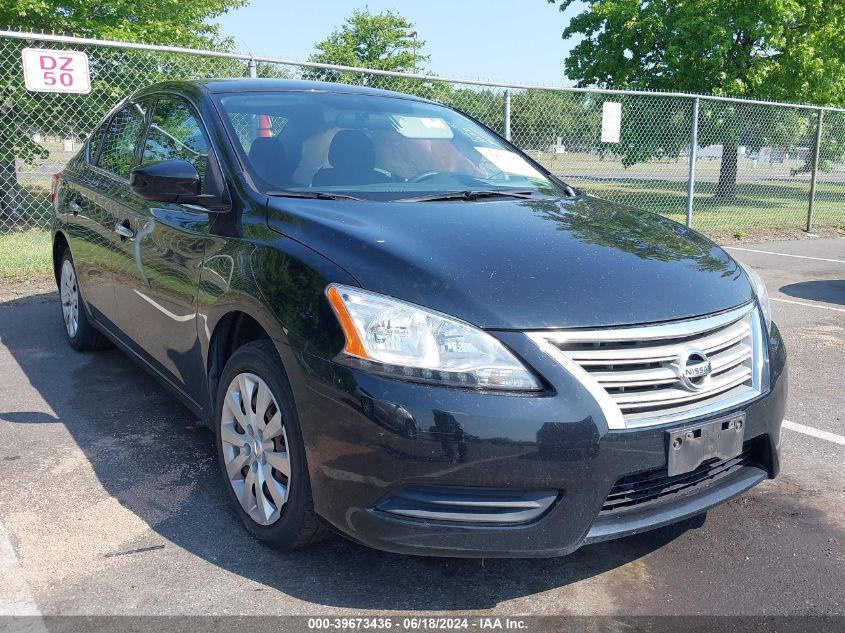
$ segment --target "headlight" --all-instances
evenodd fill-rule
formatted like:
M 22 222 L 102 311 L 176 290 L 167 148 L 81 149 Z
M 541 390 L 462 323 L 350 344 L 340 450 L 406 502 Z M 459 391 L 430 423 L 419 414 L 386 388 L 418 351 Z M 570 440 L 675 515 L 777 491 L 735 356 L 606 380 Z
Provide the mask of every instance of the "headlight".
M 325 291 L 346 337 L 346 345 L 337 360 L 369 371 L 401 379 L 471 388 L 498 390 L 540 390 L 541 386 L 529 370 L 494 337 L 471 325 L 439 313 L 402 301 L 360 289 L 332 284 Z
M 746 274 L 752 286 L 757 297 L 758 303 L 764 319 L 767 332 L 770 328 L 771 320 L 771 311 L 769 297 L 765 284 L 760 276 L 749 266 L 741 262 L 737 262 Z

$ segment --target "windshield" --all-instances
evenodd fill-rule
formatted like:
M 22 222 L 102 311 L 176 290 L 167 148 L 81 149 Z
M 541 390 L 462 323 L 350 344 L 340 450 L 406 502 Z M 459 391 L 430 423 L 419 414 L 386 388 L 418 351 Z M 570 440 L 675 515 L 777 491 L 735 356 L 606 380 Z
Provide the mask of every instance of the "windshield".
M 440 193 L 511 191 L 521 196 L 563 195 L 561 188 L 522 155 L 472 120 L 446 107 L 401 98 L 353 94 L 287 91 L 283 92 L 253 92 L 217 95 L 217 101 L 243 154 L 248 169 L 257 187 L 264 193 L 320 193 L 374 200 L 397 200 L 409 198 L 436 198 Z

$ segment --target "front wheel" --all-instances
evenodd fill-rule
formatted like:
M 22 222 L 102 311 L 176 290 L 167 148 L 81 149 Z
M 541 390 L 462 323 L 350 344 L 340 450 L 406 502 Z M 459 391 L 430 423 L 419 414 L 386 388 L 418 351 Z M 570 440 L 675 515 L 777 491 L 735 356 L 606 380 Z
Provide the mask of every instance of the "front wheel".
M 292 395 L 283 366 L 273 345 L 268 341 L 255 341 L 237 349 L 225 366 L 218 391 L 216 411 L 216 429 L 218 456 L 226 489 L 236 511 L 247 529 L 260 540 L 278 549 L 294 549 L 320 540 L 329 534 L 314 512 L 304 446 Z

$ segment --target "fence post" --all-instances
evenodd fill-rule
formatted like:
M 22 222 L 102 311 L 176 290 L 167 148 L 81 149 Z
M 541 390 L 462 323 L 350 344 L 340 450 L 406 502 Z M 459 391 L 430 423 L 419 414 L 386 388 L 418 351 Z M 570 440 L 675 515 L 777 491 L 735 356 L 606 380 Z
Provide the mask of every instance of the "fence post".
M 248 70 L 250 78 L 257 78 L 257 66 L 254 58 L 250 58 L 248 64 Z
M 510 90 L 504 90 L 504 135 L 507 140 L 511 142 L 511 95 Z
M 812 218 L 814 210 L 817 176 L 819 163 L 821 139 L 824 114 L 824 109 L 818 109 L 818 116 L 815 143 L 812 160 L 812 168 L 810 184 L 810 189 L 808 210 L 806 226 L 806 231 L 810 233 L 812 225 Z
M 699 113 L 700 99 L 696 96 L 693 101 L 692 121 L 689 156 L 689 167 L 686 212 L 686 227 L 692 227 L 692 221 L 694 200 L 695 178 L 695 174 L 697 158 L 699 121 Z

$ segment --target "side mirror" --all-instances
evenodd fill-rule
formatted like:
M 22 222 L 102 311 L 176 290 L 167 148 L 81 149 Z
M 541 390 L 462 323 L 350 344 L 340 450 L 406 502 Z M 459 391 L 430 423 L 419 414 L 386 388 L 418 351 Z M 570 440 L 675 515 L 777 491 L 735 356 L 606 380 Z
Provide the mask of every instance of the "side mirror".
M 195 167 L 188 161 L 176 159 L 158 162 L 133 168 L 130 173 L 130 187 L 133 193 L 146 200 L 203 206 L 210 212 L 216 213 L 223 212 L 229 208 L 215 195 L 201 194 L 202 184 L 201 178 Z

